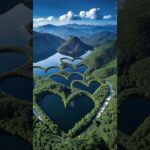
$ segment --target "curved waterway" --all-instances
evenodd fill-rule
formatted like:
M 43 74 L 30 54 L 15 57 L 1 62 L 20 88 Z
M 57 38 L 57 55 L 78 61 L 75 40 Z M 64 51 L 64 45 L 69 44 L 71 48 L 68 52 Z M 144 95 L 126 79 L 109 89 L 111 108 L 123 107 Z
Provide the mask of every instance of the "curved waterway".
M 19 67 L 27 62 L 27 57 L 24 55 L 20 53 L 14 52 L 3 52 L 5 53 L 0 53 L 0 73 L 2 73 L 13 70 Z
M 0 149 L 3 150 L 32 150 L 32 147 L 28 142 L 21 138 L 13 135 L 8 134 L 0 133 Z
M 150 100 L 146 99 L 145 97 L 137 96 L 132 96 L 123 102 L 120 107 L 120 112 L 118 116 L 118 128 L 122 131 L 128 135 L 131 135 L 145 119 L 145 118 L 149 116 L 150 112 Z
M 88 97 L 83 95 L 84 96 L 78 96 L 74 98 L 66 108 L 65 109 L 64 104 L 60 96 L 53 94 L 48 95 L 44 96 L 44 98 L 38 101 L 38 103 L 44 111 L 55 123 L 59 125 L 62 130 L 66 132 L 70 129 L 87 114 L 93 109 L 95 104 L 94 103 L 92 99 Z
M 112 85 L 108 82 L 105 82 L 108 84 L 109 88 L 109 94 L 104 100 L 102 103 L 101 107 L 100 108 L 96 117 L 97 118 L 99 118 L 105 110 L 109 103 L 112 98 L 113 94 L 113 89 Z
M 0 86 L 0 90 L 1 90 L 8 94 L 21 99 L 32 101 L 32 96 L 33 86 L 33 82 L 32 80 L 20 77 L 11 77 L 6 79 L 2 81 L 1 80 Z

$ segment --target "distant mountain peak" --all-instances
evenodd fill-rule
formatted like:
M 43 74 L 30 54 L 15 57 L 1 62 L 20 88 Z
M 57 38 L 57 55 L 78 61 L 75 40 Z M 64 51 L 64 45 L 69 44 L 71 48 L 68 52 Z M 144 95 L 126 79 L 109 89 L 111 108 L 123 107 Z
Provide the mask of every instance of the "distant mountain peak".
M 78 37 L 74 36 L 72 36 L 72 37 L 60 46 L 57 51 L 61 53 L 62 54 L 74 57 L 78 57 L 85 53 L 86 51 L 91 50 L 94 48 L 82 42 Z
M 71 36 L 69 40 L 70 41 L 81 42 L 79 38 L 75 36 Z

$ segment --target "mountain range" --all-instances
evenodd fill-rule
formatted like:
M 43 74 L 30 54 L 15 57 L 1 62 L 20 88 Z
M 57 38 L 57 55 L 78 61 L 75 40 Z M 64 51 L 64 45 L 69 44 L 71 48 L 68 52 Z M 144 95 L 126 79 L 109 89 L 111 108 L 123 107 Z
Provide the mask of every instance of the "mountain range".
M 92 50 L 103 45 L 109 44 L 114 42 L 116 39 L 116 34 L 108 31 L 97 33 L 90 36 L 86 38 L 85 37 L 81 37 L 79 38 L 75 36 L 73 36 L 67 37 L 69 38 L 65 40 L 59 37 L 49 33 L 43 33 L 33 31 L 33 38 L 34 38 L 33 42 L 34 50 L 34 62 L 36 62 L 45 59 L 54 54 L 57 52 L 61 53 L 61 54 L 73 57 L 79 57 L 83 54 L 89 50 Z
M 88 37 L 92 35 L 92 34 L 99 33 L 105 31 L 116 32 L 116 26 L 114 25 L 97 26 L 95 25 L 86 25 L 70 24 L 57 26 L 55 25 L 49 24 L 47 25 L 41 26 L 39 27 L 35 27 L 34 30 L 38 32 L 41 32 L 50 33 L 65 39 L 71 36 L 82 37 Z

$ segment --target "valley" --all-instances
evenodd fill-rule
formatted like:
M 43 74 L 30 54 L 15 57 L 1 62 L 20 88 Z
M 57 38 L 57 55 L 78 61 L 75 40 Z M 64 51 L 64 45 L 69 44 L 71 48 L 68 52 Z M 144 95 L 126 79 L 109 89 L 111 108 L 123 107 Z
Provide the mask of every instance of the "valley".
M 33 28 L 33 40 L 32 37 L 32 18 L 22 17 L 20 16 L 32 16 L 29 8 L 31 3 L 22 1 L 25 4 L 18 4 L 15 8 L 12 2 L 9 11 L 0 17 L 2 23 L 0 26 L 12 25 L 5 36 L 6 31 L 1 31 L 3 37 L 2 42 L 3 46 L 0 50 L 1 61 L 5 64 L 10 63 L 9 68 L 5 66 L 1 67 L 0 82 L 0 110 L 1 116 L 0 127 L 0 131 L 10 133 L 5 135 L 1 134 L 0 138 L 7 136 L 14 139 L 16 146 L 20 140 L 22 144 L 17 147 L 32 149 L 30 145 L 33 145 L 34 149 L 39 150 L 44 149 L 77 149 L 81 150 L 92 149 L 93 145 L 97 149 L 105 149 L 116 150 L 116 144 L 115 142 L 116 138 L 116 75 L 116 25 L 94 25 L 70 23 L 65 25 L 58 26 L 49 24 Z M 5 56 L 9 57 L 11 51 L 11 55 L 10 62 L 5 62 Z M 34 81 L 32 83 L 32 60 L 33 62 L 33 76 Z M 6 36 L 11 38 L 7 44 L 6 40 Z M 11 22 L 14 18 L 18 20 L 17 22 Z M 33 113 L 32 112 L 32 98 L 33 100 Z M 32 57 L 32 45 L 33 47 L 33 60 Z M 15 13 L 21 10 L 21 14 Z M 4 21 L 4 17 L 9 19 Z M 2 13 L 6 10 L 0 10 Z M 33 96 L 32 95 L 32 87 L 33 89 Z M 16 60 L 16 65 L 14 60 Z
M 32 120 L 33 122 L 32 115 L 32 91 L 33 87 L 32 72 L 32 48 L 30 43 L 32 35 L 32 25 L 31 27 L 32 18 L 31 1 L 26 2 L 23 0 L 21 4 L 19 0 L 15 1 L 10 1 L 8 6 L 6 2 L 0 4 L 4 6 L 0 11 L 1 15 L 0 16 L 0 31 L 1 35 L 0 42 L 1 47 L 0 48 L 0 112 L 1 116 L 0 123 L 0 141 L 1 149 L 32 149 Z
M 115 126 L 116 116 L 115 111 L 116 97 L 116 36 L 114 32 L 106 32 L 98 33 L 94 39 L 94 34 L 88 37 L 88 39 L 81 37 L 70 34 L 67 39 L 61 36 L 64 41 L 58 48 L 54 49 L 55 53 L 50 55 L 46 58 L 34 63 L 33 66 L 34 79 L 35 85 L 33 93 L 34 105 L 34 112 L 35 116 L 34 120 L 35 124 L 35 134 L 34 141 L 41 140 L 36 133 L 37 129 L 43 135 L 45 139 L 51 138 L 48 140 L 51 147 L 56 147 L 56 143 L 58 140 L 60 143 L 57 147 L 63 145 L 63 142 L 69 142 L 69 138 L 71 140 L 73 145 L 77 147 L 78 143 L 83 137 L 92 135 L 98 136 L 99 132 L 102 132 L 97 139 L 101 140 L 101 146 L 109 145 L 110 149 L 115 149 L 114 141 L 106 141 L 106 137 L 108 138 L 112 133 L 115 140 L 116 132 L 113 128 Z M 108 113 L 110 108 L 113 108 L 112 114 L 113 116 L 112 125 L 102 124 L 98 123 L 104 119 L 105 113 Z M 52 25 L 47 25 L 34 30 L 43 34 L 53 34 L 49 32 Z M 74 24 L 75 25 L 67 25 L 75 29 L 84 28 L 83 26 Z M 105 132 L 101 131 L 104 126 L 112 130 Z M 97 127 L 99 127 L 99 131 L 96 134 Z M 45 130 L 50 134 L 45 134 L 44 130 Z M 108 120 L 112 120 L 111 119 L 108 114 Z M 54 139 L 55 143 L 51 143 Z

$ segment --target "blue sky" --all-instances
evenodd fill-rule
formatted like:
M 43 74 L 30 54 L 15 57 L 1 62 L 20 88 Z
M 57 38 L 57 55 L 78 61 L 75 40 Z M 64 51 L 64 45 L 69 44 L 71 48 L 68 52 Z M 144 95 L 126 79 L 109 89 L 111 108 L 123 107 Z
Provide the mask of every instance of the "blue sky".
M 117 4 L 116 0 L 34 0 L 34 8 L 33 10 L 34 22 L 44 24 L 49 23 L 58 25 L 61 24 L 73 23 L 86 24 L 116 24 L 116 8 Z

